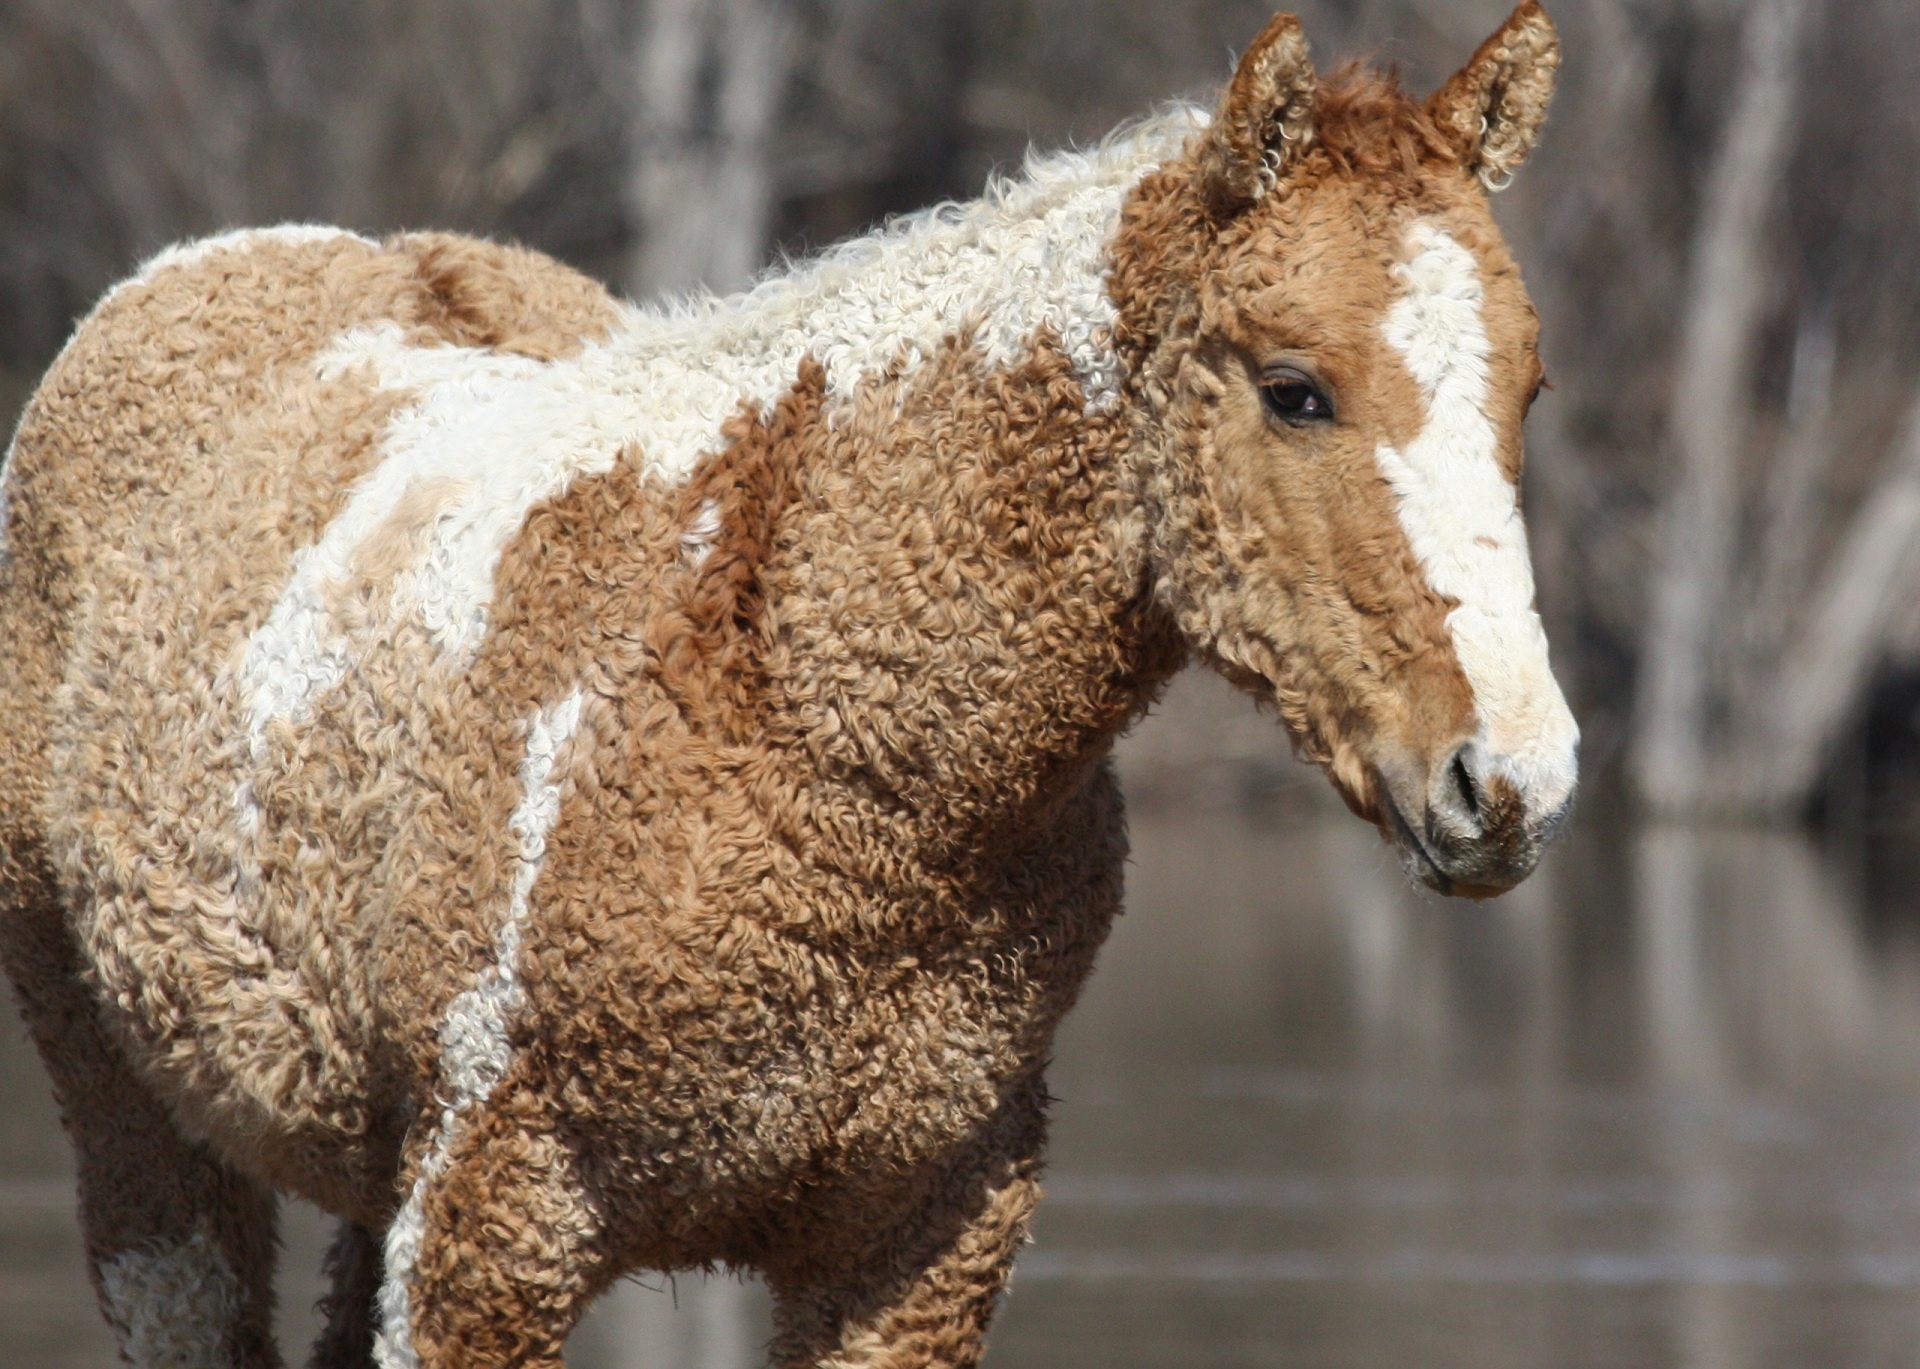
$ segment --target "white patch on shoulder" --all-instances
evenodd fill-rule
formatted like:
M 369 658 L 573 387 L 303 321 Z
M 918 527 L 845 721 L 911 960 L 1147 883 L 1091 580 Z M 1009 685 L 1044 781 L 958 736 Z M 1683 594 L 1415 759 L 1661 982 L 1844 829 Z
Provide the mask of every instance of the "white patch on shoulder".
M 494 962 L 472 987 L 454 997 L 441 1024 L 440 1112 L 430 1147 L 423 1158 L 407 1198 L 387 1231 L 384 1247 L 384 1278 L 378 1301 L 381 1325 L 376 1337 L 375 1358 L 381 1369 L 418 1369 L 418 1357 L 412 1341 L 410 1287 L 424 1236 L 424 1199 L 431 1185 L 445 1172 L 464 1115 L 491 1096 L 511 1064 L 510 1018 L 521 1002 L 517 968 L 533 888 L 543 865 L 547 841 L 559 816 L 562 789 L 554 774 L 558 759 L 578 729 L 584 698 L 577 688 L 561 702 L 535 712 L 527 724 L 527 742 L 520 770 L 522 795 L 508 822 L 516 847 L 508 904 L 495 935 Z
M 275 718 L 300 719 L 314 699 L 346 677 L 357 653 L 331 608 L 340 590 L 356 582 L 357 553 L 408 496 L 430 486 L 441 492 L 415 558 L 393 581 L 393 618 L 422 625 L 445 656 L 463 663 L 484 637 L 495 569 L 506 545 L 533 506 L 562 492 L 579 476 L 607 471 L 645 425 L 645 396 L 608 392 L 605 353 L 557 364 L 463 348 L 409 346 L 396 326 L 348 333 L 320 362 L 325 377 L 365 367 L 381 388 L 414 392 L 420 399 L 394 417 L 384 438 L 384 460 L 361 481 L 317 542 L 296 555 L 292 575 L 271 612 L 247 643 L 239 673 L 253 758 L 261 762 L 267 728 Z
M 1526 535 L 1513 486 L 1498 463 L 1498 435 L 1487 413 L 1489 344 L 1482 316 L 1484 291 L 1475 255 L 1438 227 L 1423 220 L 1409 230 L 1410 259 L 1395 269 L 1406 288 L 1384 319 L 1385 333 L 1427 398 L 1428 414 L 1424 429 L 1403 452 L 1383 443 L 1376 460 L 1398 497 L 1400 521 L 1432 589 L 1457 601 L 1447 620 L 1461 667 L 1475 696 L 1483 744 L 1495 769 L 1516 785 L 1533 816 L 1555 813 L 1570 799 L 1577 777 L 1578 728 L 1549 667 L 1547 638 L 1537 613 Z
M 289 223 L 270 227 L 244 228 L 169 246 L 142 264 L 125 284 L 147 283 L 163 271 L 197 264 L 217 254 L 227 252 L 247 252 L 260 245 L 296 246 L 339 239 L 349 239 L 371 247 L 379 246 L 373 240 L 346 229 L 325 225 Z
M 118 1333 L 123 1354 L 131 1365 L 170 1369 L 215 1369 L 230 1362 L 231 1348 L 227 1340 L 238 1318 L 242 1300 L 240 1285 L 224 1255 L 203 1229 L 182 1241 L 120 1252 L 102 1263 L 99 1281 L 109 1317 Z

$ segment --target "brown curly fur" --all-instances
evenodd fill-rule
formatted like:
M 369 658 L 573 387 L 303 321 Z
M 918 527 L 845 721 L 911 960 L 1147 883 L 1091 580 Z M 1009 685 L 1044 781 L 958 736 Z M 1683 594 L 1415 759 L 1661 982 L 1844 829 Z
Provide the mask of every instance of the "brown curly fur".
M 535 254 L 444 236 L 264 243 L 162 270 L 109 296 L 48 375 L 14 444 L 0 588 L 0 950 L 51 1072 L 79 1155 L 90 1259 L 112 1317 L 126 1262 L 208 1241 L 237 1284 L 221 1351 L 233 1365 L 270 1366 L 272 1188 L 301 1193 L 343 1217 L 320 1366 L 370 1362 L 384 1231 L 417 1191 L 421 1234 L 404 1328 L 422 1364 L 553 1365 L 582 1306 L 623 1272 L 724 1263 L 763 1270 L 776 1295 L 781 1365 L 970 1365 L 1038 1200 L 1048 1047 L 1119 907 L 1125 837 L 1109 746 L 1193 649 L 1265 697 L 1358 809 L 1378 816 L 1369 747 L 1448 748 L 1470 723 L 1474 702 L 1370 451 L 1418 428 L 1422 402 L 1378 338 L 1400 228 L 1412 214 L 1441 219 L 1483 264 L 1511 475 L 1532 360 L 1532 314 L 1462 151 L 1391 84 L 1356 73 L 1317 87 L 1312 137 L 1297 136 L 1271 189 L 1248 158 L 1297 117 L 1232 103 L 1315 91 L 1295 25 L 1262 41 L 1292 45 L 1235 87 L 1217 125 L 1133 190 L 1108 255 L 1124 386 L 1116 405 L 1093 407 L 1059 336 L 1042 327 L 1015 361 L 993 364 L 964 326 L 919 364 L 893 366 L 838 398 L 810 359 L 775 402 L 744 405 L 684 483 L 659 480 L 635 448 L 531 509 L 500 556 L 486 636 L 462 671 L 445 671 L 421 631 L 398 625 L 300 723 L 267 730 L 257 868 L 235 875 L 236 664 L 300 550 L 321 537 L 408 401 L 356 368 L 316 375 L 314 359 L 349 330 L 388 322 L 412 342 L 554 361 L 614 329 L 617 309 L 593 284 Z M 493 968 L 499 919 L 525 863 L 510 837 L 535 718 L 572 688 L 581 710 L 551 778 L 559 798 L 520 946 L 505 1069 L 451 1126 L 448 1012 Z M 1309 348 L 1349 399 L 1349 445 L 1278 431 L 1262 418 L 1248 359 Z M 412 493 L 361 548 L 329 611 L 372 626 L 437 505 L 431 486 Z

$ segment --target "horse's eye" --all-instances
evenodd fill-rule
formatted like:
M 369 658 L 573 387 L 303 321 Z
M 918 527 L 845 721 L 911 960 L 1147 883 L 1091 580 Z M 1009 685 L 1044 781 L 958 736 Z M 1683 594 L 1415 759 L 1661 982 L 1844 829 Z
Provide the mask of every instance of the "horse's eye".
M 1260 388 L 1265 408 L 1272 417 L 1293 426 L 1330 421 L 1334 418 L 1333 404 L 1324 391 L 1308 377 L 1298 372 L 1287 370 L 1273 374 L 1263 381 Z

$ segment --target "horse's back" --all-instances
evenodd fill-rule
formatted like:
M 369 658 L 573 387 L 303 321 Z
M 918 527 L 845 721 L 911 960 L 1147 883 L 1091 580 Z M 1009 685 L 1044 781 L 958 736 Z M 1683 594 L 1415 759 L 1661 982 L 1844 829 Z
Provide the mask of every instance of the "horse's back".
M 326 364 L 344 337 L 395 328 L 410 342 L 545 359 L 568 355 L 612 326 L 616 306 L 595 283 L 539 255 L 461 238 L 413 235 L 378 244 L 341 232 L 301 228 L 238 234 L 170 251 L 109 295 L 79 329 L 27 406 L 6 471 L 7 516 L 0 596 L 0 868 L 58 870 L 90 974 L 110 1004 L 119 1001 L 141 1053 L 183 1098 L 229 1091 L 235 1058 L 214 1061 L 197 1043 L 225 1034 L 256 1075 L 240 1087 L 254 1128 L 291 1108 L 320 1130 L 358 1127 L 363 1119 L 322 1116 L 321 1092 L 342 1099 L 359 1084 L 319 1089 L 316 1075 L 347 1068 L 360 1002 L 344 952 L 307 914 L 248 897 L 245 840 L 248 731 L 243 674 L 249 642 L 273 612 L 299 561 L 381 459 L 381 435 L 410 397 L 353 368 Z
M 105 591 L 102 558 L 111 553 L 198 607 L 234 589 L 277 589 L 295 552 L 315 539 L 354 481 L 376 460 L 380 427 L 406 397 L 316 376 L 317 359 L 354 328 L 397 324 L 421 345 L 436 342 L 542 358 L 566 355 L 611 326 L 616 307 L 598 284 L 539 254 L 449 235 L 415 234 L 378 244 L 343 231 L 299 227 L 247 231 L 170 249 L 108 295 L 78 329 L 26 406 L 6 468 L 0 534 L 0 700 L 0 815 L 23 828 L 45 800 L 45 741 L 57 686 L 67 669 L 76 609 Z M 126 615 L 107 611 L 92 629 L 107 639 Z M 245 545 L 241 566 L 216 549 L 237 539 Z

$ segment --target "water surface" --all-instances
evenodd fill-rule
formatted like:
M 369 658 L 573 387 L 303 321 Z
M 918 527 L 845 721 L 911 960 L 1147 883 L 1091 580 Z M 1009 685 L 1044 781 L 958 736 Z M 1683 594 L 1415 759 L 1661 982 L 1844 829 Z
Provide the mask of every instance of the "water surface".
M 1059 1053 L 1051 1195 L 995 1345 L 999 1365 L 1754 1367 L 1913 1364 L 1920 1356 L 1920 952 L 1905 914 L 1863 901 L 1843 859 L 1784 833 L 1664 831 L 1578 834 L 1520 893 L 1479 907 L 1413 895 L 1363 828 L 1334 817 L 1282 823 L 1138 814 L 1131 908 Z
M 1273 802 L 1216 806 L 1165 793 L 1136 803 L 1129 907 L 1059 1045 L 1050 1192 L 988 1359 L 1003 1369 L 1158 1366 L 1554 1366 L 1710 1369 L 1906 1365 L 1920 1361 L 1920 917 L 1887 894 L 1901 879 L 1864 880 L 1862 855 L 1777 832 L 1578 829 L 1532 882 L 1504 900 L 1472 906 L 1414 894 L 1369 829 L 1287 789 Z M 80 1265 L 68 1159 L 35 1061 L 13 1029 L 0 1038 L 0 1360 L 19 1369 L 104 1369 L 114 1358 Z M 768 1312 L 757 1288 L 687 1279 L 628 1285 L 596 1311 L 572 1343 L 577 1369 L 738 1369 L 762 1361 Z M 288 1212 L 283 1328 L 292 1363 L 303 1358 L 326 1224 L 309 1208 Z

